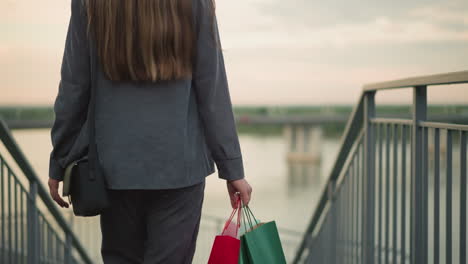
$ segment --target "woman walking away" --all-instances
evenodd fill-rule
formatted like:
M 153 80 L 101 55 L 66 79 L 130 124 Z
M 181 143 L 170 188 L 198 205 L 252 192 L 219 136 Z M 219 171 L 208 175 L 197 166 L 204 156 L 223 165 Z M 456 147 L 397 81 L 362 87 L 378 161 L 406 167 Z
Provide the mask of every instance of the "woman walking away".
M 62 207 L 70 206 L 57 192 L 68 164 L 88 151 L 88 122 L 95 121 L 95 139 L 98 152 L 98 164 L 104 174 L 111 205 L 99 215 L 102 237 L 101 254 L 105 264 L 122 263 L 168 264 L 191 263 L 194 255 L 205 188 L 205 177 L 214 173 L 216 165 L 219 178 L 225 180 L 233 208 L 238 194 L 246 205 L 250 200 L 252 189 L 244 178 L 243 162 L 232 107 L 213 0 L 71 0 L 71 13 L 61 70 L 61 79 L 54 107 L 56 117 L 51 132 L 53 148 L 50 156 L 49 185 L 52 198 Z M 87 115 L 92 83 L 95 84 L 95 119 L 88 121 Z M 90 67 L 95 60 L 97 67 Z

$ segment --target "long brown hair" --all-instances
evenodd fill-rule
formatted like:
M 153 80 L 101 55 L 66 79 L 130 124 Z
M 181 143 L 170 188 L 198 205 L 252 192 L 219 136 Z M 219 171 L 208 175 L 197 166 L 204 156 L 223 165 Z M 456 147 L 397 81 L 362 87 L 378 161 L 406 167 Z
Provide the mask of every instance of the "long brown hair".
M 117 81 L 153 81 L 191 78 L 195 46 L 195 34 L 193 25 L 192 0 L 87 0 L 88 29 L 96 41 L 97 52 L 105 73 L 109 79 Z

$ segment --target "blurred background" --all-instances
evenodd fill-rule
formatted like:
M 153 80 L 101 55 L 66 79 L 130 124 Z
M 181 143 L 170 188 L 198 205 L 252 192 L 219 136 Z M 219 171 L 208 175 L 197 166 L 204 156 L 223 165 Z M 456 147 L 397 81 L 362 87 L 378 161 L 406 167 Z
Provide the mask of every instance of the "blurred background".
M 468 0 L 385 1 L 355 0 L 348 1 L 280 0 L 249 0 L 243 1 L 217 0 L 217 13 L 232 98 L 244 160 L 246 176 L 254 189 L 251 207 L 255 215 L 263 221 L 275 220 L 279 228 L 287 257 L 291 259 L 311 218 L 314 209 L 335 160 L 346 121 L 361 95 L 363 84 L 421 75 L 468 70 Z M 70 12 L 70 1 L 48 0 L 37 1 L 17 0 L 0 0 L 0 116 L 13 128 L 12 134 L 44 185 L 48 178 L 48 164 L 51 148 L 50 129 L 53 119 L 52 105 L 57 95 L 61 62 Z M 195 263 L 205 263 L 214 237 L 231 211 L 225 184 L 214 174 L 208 178 L 199 243 Z M 431 114 L 468 116 L 468 100 L 467 85 L 457 85 L 453 87 L 439 86 L 429 91 L 428 98 Z M 100 245 L 98 219 L 73 219 L 69 210 L 60 210 L 98 262 Z M 377 96 L 378 110 L 385 115 L 410 116 L 411 90 L 382 92 L 385 96 Z M 6 151 L 1 151 L 7 161 L 12 159 Z

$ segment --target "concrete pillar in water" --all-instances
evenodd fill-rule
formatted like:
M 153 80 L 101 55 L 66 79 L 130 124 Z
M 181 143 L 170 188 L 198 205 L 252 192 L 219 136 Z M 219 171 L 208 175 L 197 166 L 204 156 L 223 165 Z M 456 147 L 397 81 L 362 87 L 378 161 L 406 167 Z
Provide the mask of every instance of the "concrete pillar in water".
M 322 147 L 321 145 L 323 138 L 323 129 L 319 126 L 313 126 L 301 124 L 292 124 L 284 126 L 284 137 L 287 143 L 288 150 L 286 159 L 288 163 L 289 171 L 289 186 L 308 185 L 315 182 L 320 178 L 321 151 Z

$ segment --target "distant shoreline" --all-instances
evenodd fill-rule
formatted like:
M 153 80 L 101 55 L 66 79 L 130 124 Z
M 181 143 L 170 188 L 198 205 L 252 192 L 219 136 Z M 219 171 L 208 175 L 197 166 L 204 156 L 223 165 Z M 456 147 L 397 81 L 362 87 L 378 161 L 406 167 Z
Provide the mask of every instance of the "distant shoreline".
M 233 110 L 236 117 L 263 116 L 275 117 L 280 116 L 284 117 L 293 116 L 318 115 L 340 115 L 349 116 L 353 109 L 353 105 L 313 105 L 309 106 L 300 105 L 296 106 L 233 106 Z M 26 128 L 51 128 L 54 118 L 53 106 L 0 106 L 0 117 L 8 123 L 12 124 L 12 128 L 19 129 Z M 275 125 L 271 124 L 265 125 L 237 124 L 238 130 L 242 134 L 265 135 L 281 135 L 283 132 L 282 125 Z M 468 116 L 468 105 L 453 105 L 449 106 L 443 105 L 429 105 L 429 115 Z M 377 115 L 394 115 L 410 116 L 411 112 L 410 106 L 406 105 L 383 105 L 377 107 Z M 324 133 L 327 137 L 335 137 L 340 136 L 346 123 L 338 123 L 323 125 Z M 468 123 L 468 117 L 465 122 Z

